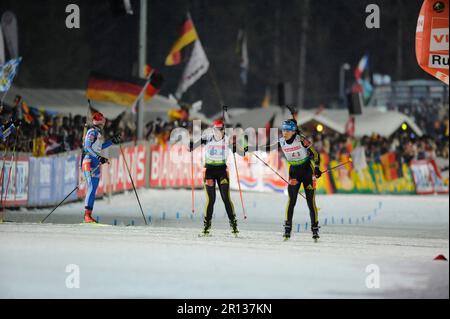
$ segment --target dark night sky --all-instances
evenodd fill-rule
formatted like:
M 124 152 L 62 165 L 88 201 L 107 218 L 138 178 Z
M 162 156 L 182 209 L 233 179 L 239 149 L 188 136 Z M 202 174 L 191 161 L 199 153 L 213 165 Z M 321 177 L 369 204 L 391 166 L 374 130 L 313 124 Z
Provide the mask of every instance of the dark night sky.
M 183 66 L 165 67 L 164 60 L 171 46 L 178 36 L 179 28 L 186 11 L 190 11 L 225 100 L 228 105 L 255 107 L 260 105 L 267 86 L 271 87 L 273 95 L 278 81 L 290 82 L 295 88 L 297 84 L 298 64 L 303 4 L 301 0 L 286 0 L 280 1 L 258 0 L 246 1 L 193 0 L 189 1 L 173 0 L 160 1 L 149 0 L 148 25 L 148 63 L 157 68 L 164 74 L 166 81 L 160 94 L 167 95 L 175 91 Z M 19 27 L 19 51 L 24 60 L 15 84 L 24 87 L 69 88 L 86 88 L 87 80 L 91 70 L 99 71 L 118 76 L 128 76 L 136 71 L 138 35 L 139 1 L 132 0 L 135 16 L 118 15 L 113 12 L 111 1 L 101 0 L 41 0 L 37 1 L 15 0 L 1 0 L 0 13 L 11 9 L 17 16 Z M 390 74 L 394 80 L 430 77 L 420 70 L 416 63 L 414 49 L 415 27 L 422 0 L 387 0 L 377 1 L 343 0 L 311 0 L 310 24 L 306 72 L 307 76 L 305 107 L 311 108 L 323 103 L 328 104 L 337 98 L 339 66 L 344 62 L 348 62 L 354 67 L 365 52 L 370 53 L 371 72 Z M 219 104 L 209 75 L 205 75 L 184 96 L 185 101 L 192 102 L 200 99 L 204 101 L 204 109 L 209 114 L 217 112 Z M 243 87 L 239 77 L 239 59 L 235 52 L 237 34 L 240 27 L 245 27 L 248 32 L 250 68 L 248 87 Z M 81 11 L 81 29 L 68 30 L 65 26 L 65 6 L 70 3 L 79 4 Z M 377 3 L 381 9 L 381 29 L 365 29 L 365 6 L 371 3 Z M 280 11 L 279 40 L 281 63 L 278 73 L 274 66 L 274 48 L 276 44 L 275 19 L 276 10 Z M 402 67 L 403 72 L 397 76 L 397 32 L 400 18 L 403 22 Z

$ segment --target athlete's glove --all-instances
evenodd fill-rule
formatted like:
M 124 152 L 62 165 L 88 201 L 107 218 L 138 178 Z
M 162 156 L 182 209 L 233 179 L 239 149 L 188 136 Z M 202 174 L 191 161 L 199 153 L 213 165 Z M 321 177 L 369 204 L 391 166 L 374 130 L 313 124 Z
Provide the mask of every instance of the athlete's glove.
M 121 141 L 121 136 L 120 134 L 116 134 L 116 135 L 112 137 L 111 141 L 115 144 L 119 144 Z
M 320 178 L 322 174 L 322 173 L 319 168 L 319 167 L 316 166 L 314 170 L 314 174 L 316 178 Z
M 104 157 L 100 156 L 97 157 L 97 158 L 101 164 L 103 164 L 108 163 L 108 159 Z
M 244 157 L 246 153 L 248 153 L 249 148 L 247 147 L 249 146 L 246 146 L 243 148 L 244 152 Z

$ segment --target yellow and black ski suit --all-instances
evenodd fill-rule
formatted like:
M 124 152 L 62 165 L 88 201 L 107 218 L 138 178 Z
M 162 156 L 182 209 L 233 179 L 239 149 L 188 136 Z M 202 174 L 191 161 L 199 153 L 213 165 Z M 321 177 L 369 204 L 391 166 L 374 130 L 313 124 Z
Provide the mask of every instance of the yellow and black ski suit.
M 320 154 L 314 148 L 312 144 L 302 135 L 297 133 L 287 141 L 280 137 L 278 147 L 282 149 L 288 161 L 289 167 L 289 179 L 288 192 L 289 198 L 285 213 L 285 233 L 290 234 L 292 227 L 293 214 L 301 185 L 303 185 L 309 210 L 312 230 L 318 229 L 318 211 L 315 200 L 316 187 L 314 177 L 320 177 Z
M 227 214 L 231 224 L 236 224 L 236 216 L 234 206 L 231 200 L 230 193 L 230 183 L 228 171 L 226 163 L 226 153 L 231 146 L 225 137 L 221 140 L 217 140 L 212 136 L 202 136 L 200 144 L 206 145 L 206 158 L 204 180 L 204 184 L 207 200 L 204 215 L 204 219 L 205 227 L 209 227 L 213 216 L 214 206 L 216 198 L 216 184 L 218 185 L 221 197 L 224 203 Z

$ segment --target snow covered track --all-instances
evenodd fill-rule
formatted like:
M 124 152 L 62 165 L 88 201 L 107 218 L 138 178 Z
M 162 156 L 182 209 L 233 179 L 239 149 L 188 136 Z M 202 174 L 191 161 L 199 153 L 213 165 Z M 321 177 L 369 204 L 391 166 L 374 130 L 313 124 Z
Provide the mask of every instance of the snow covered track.
M 291 241 L 283 242 L 281 236 L 282 215 L 274 212 L 284 205 L 285 197 L 281 195 L 244 194 L 249 206 L 249 221 L 240 221 L 241 235 L 235 239 L 229 232 L 220 203 L 216 204 L 217 218 L 213 220 L 213 236 L 209 238 L 197 238 L 201 225 L 201 215 L 191 219 L 184 217 L 181 205 L 171 210 L 166 208 L 166 220 L 157 220 L 148 227 L 99 226 L 79 225 L 79 203 L 68 205 L 51 222 L 71 222 L 66 218 L 78 216 L 78 223 L 66 224 L 0 223 L 0 297 L 24 298 L 88 298 L 92 297 L 155 298 L 421 298 L 449 298 L 448 262 L 432 260 L 441 253 L 449 258 L 448 215 L 448 198 L 440 197 L 321 196 L 318 203 L 322 205 L 321 220 L 328 217 L 328 224 L 322 227 L 320 243 L 314 243 L 309 232 L 304 230 L 304 223 L 307 219 L 303 203 L 296 211 L 297 223 L 301 225 L 300 232 L 294 232 Z M 129 194 L 113 197 L 113 205 L 109 206 L 103 200 L 97 207 L 98 211 L 110 207 L 108 213 L 120 217 L 121 203 L 128 206 L 127 217 L 137 212 Z M 187 191 L 162 192 L 148 191 L 142 193 L 144 208 L 156 197 L 163 201 L 169 195 L 177 199 L 176 205 L 189 196 Z M 71 264 L 79 266 L 80 288 L 70 289 L 66 287 L 67 272 L 66 267 Z M 375 266 L 379 270 L 379 288 L 368 288 L 366 282 Z M 8 220 L 37 214 L 43 215 L 46 211 L 8 212 Z M 370 222 L 362 223 L 362 216 L 373 216 Z M 340 224 L 338 215 L 343 215 L 344 225 Z M 374 215 L 373 209 L 379 207 L 380 200 L 382 205 Z M 181 217 L 178 221 L 175 216 L 177 209 Z M 333 214 L 337 223 L 330 224 Z M 156 203 L 152 208 L 156 212 L 159 208 Z M 348 217 L 353 218 L 353 224 L 348 223 Z M 198 195 L 199 209 L 202 197 Z M 347 214 L 338 214 L 345 208 Z M 239 194 L 233 193 L 234 201 Z M 354 224 L 357 217 L 361 223 Z M 251 209 L 254 200 L 256 208 Z

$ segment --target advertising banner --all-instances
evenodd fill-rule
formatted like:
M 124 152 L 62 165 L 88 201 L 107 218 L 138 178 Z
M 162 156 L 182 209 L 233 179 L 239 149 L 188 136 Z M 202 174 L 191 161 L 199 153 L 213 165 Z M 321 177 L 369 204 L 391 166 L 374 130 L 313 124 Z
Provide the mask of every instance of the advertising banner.
M 190 188 L 192 179 L 191 154 L 184 145 L 152 145 L 150 153 L 151 159 L 150 178 L 150 187 L 155 188 Z M 203 147 L 197 147 L 193 152 L 194 178 L 194 184 L 196 188 L 203 188 L 203 176 L 204 172 L 203 161 Z
M 414 181 L 415 186 L 417 194 L 435 194 L 433 193 L 448 194 L 448 186 L 444 184 L 439 170 L 436 164 L 433 160 L 415 160 L 410 163 L 410 167 Z
M 28 183 L 29 173 L 28 156 L 19 156 L 12 162 L 7 159 L 5 161 L 0 160 L 0 168 L 3 168 L 2 179 L 1 191 L 2 199 L 4 202 L 5 207 L 18 206 L 24 206 L 28 204 L 28 189 L 29 185 Z

